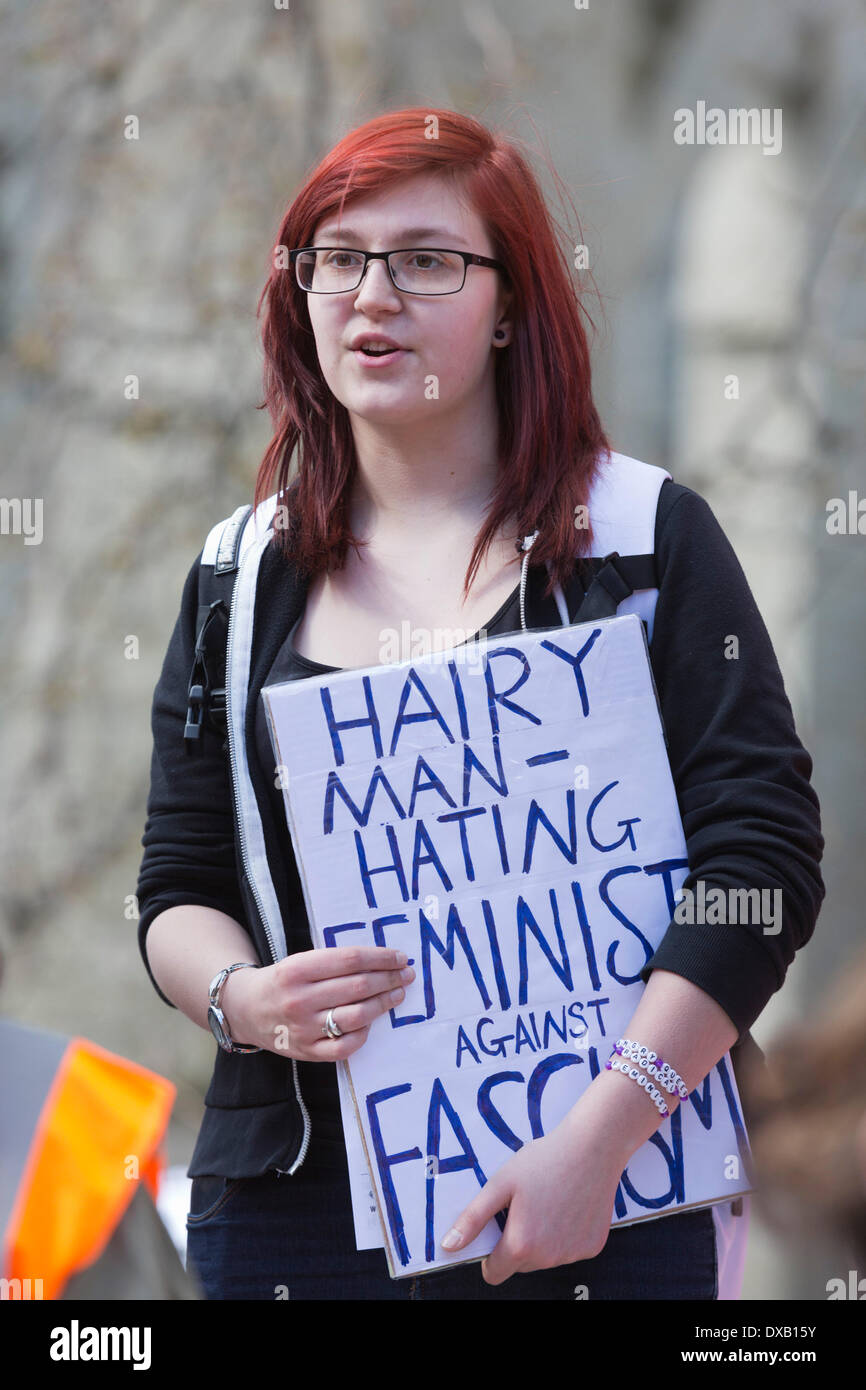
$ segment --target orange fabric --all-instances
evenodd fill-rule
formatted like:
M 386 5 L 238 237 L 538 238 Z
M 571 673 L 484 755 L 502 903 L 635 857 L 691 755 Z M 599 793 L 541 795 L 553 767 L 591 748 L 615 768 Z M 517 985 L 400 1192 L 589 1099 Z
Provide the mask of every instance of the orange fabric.
M 158 1151 L 177 1091 L 172 1082 L 83 1038 L 72 1038 L 65 1051 L 36 1127 L 7 1232 L 6 1278 L 41 1279 L 44 1299 L 57 1298 L 71 1273 L 92 1263 L 102 1252 L 121 1219 L 140 1179 L 155 1198 L 163 1164 Z
M 141 1180 L 147 1188 L 154 1202 L 157 1201 L 160 1183 L 165 1166 L 164 1156 L 158 1148 L 147 1161 L 142 1163 L 140 1169 Z

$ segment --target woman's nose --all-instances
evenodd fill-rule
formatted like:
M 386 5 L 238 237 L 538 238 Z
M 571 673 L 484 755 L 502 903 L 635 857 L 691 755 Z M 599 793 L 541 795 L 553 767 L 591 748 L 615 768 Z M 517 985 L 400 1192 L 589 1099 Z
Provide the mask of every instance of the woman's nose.
M 382 260 L 372 260 L 367 263 L 361 283 L 356 292 L 356 301 L 363 305 L 381 302 L 400 305 L 400 296 L 391 279 L 386 262 Z

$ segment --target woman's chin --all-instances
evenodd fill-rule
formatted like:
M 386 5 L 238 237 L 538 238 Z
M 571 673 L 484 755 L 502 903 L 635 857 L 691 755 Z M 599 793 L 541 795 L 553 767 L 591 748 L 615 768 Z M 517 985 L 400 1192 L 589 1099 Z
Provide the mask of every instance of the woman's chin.
M 387 400 L 387 393 L 380 391 L 351 393 L 344 403 L 349 414 L 369 424 L 384 427 L 426 428 L 431 422 L 430 405 L 422 396 L 420 401 L 414 396 L 408 399 L 395 396 Z

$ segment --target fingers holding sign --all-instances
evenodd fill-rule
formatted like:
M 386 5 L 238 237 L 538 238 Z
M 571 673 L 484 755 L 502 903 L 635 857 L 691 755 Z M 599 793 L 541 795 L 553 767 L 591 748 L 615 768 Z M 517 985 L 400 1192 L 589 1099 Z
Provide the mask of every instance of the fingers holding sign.
M 488 1284 L 499 1284 L 522 1268 L 523 1249 L 517 1235 L 517 1217 L 511 1218 L 510 1206 L 515 1190 L 505 1175 L 508 1164 L 484 1185 L 477 1198 L 466 1207 L 442 1241 L 442 1248 L 450 1253 L 469 1245 L 480 1235 L 487 1223 L 501 1211 L 509 1210 L 504 1232 L 491 1255 L 481 1262 L 482 1275 Z
M 499 1211 L 507 1209 L 507 1219 L 500 1240 L 481 1265 L 483 1279 L 490 1285 L 502 1284 L 515 1273 L 525 1273 L 594 1258 L 604 1247 L 609 1233 L 616 1187 L 621 1172 L 616 1164 L 587 1163 L 572 1135 L 561 1127 L 549 1135 L 530 1142 L 497 1171 L 468 1206 L 463 1210 L 442 1242 L 442 1249 L 451 1254 L 471 1244 Z
M 225 984 L 222 998 L 234 1039 L 247 1043 L 301 1060 L 334 1062 L 345 1059 L 364 1044 L 372 1024 L 402 1000 L 415 974 L 404 952 L 377 947 L 321 948 L 291 953 L 277 962 L 254 971 L 236 971 Z M 327 1028 L 329 1018 L 336 1032 Z

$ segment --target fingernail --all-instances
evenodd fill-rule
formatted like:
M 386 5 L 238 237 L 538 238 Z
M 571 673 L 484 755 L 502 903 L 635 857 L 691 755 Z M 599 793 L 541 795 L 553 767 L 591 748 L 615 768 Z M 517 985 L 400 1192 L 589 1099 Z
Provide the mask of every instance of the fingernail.
M 463 1238 L 462 1234 L 457 1228 L 451 1228 L 443 1239 L 441 1243 L 443 1249 L 448 1250 L 453 1250 L 457 1248 L 462 1244 Z
M 408 955 L 404 952 L 398 951 L 396 955 L 397 966 L 401 967 L 406 965 L 408 961 Z

